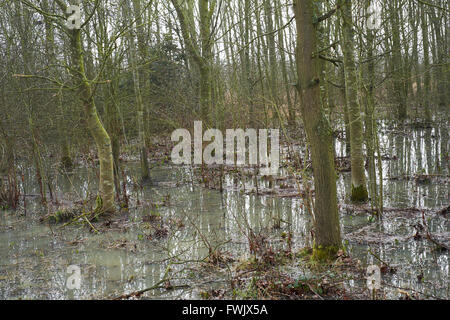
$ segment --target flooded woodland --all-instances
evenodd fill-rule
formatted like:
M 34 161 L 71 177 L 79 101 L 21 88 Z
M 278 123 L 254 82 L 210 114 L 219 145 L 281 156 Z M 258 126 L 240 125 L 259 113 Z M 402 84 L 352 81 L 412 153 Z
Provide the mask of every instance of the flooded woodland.
M 154 300 L 449 300 L 450 196 L 450 142 L 449 3 L 438 0 L 421 1 L 381 0 L 360 1 L 260 0 L 142 0 L 124 1 L 0 0 L 0 281 L 0 300 Z M 202 120 L 201 133 L 194 125 Z
M 438 245 L 450 246 L 448 214 L 449 181 L 447 157 L 448 141 L 443 140 L 448 133 L 448 122 L 429 129 L 395 128 L 385 122 L 380 132 L 383 161 L 384 212 L 381 220 L 376 219 L 371 204 L 353 205 L 348 200 L 350 179 L 345 156 L 339 159 L 344 163 L 337 180 L 340 214 L 345 252 L 330 268 L 312 264 L 303 257 L 305 248 L 312 247 L 311 228 L 313 221 L 304 204 L 303 188 L 298 189 L 297 181 L 302 179 L 300 173 L 288 174 L 287 162 L 280 175 L 270 181 L 257 176 L 252 168 L 226 168 L 221 176 L 213 169 L 206 169 L 204 182 L 199 168 L 172 165 L 164 162 L 165 157 L 151 161 L 151 181 L 146 183 L 139 181 L 139 163 L 131 159 L 123 163 L 124 185 L 129 203 L 115 217 L 87 225 L 77 221 L 63 227 L 59 224 L 42 222 L 49 212 L 53 215 L 68 212 L 82 213 L 96 189 L 96 168 L 81 161 L 72 172 L 54 173 L 53 202 L 44 208 L 40 202 L 38 184 L 32 171 L 24 168 L 25 182 L 18 187 L 23 190 L 21 207 L 18 211 L 4 210 L 1 217 L 1 298 L 73 299 L 113 298 L 154 287 L 144 294 L 144 298 L 201 298 L 205 297 L 252 298 L 268 297 L 279 298 L 298 297 L 319 298 L 323 295 L 338 298 L 367 298 L 365 270 L 368 265 L 379 264 L 383 267 L 383 288 L 378 294 L 380 298 L 395 299 L 412 295 L 422 298 L 448 299 L 449 290 L 449 254 Z M 82 285 L 79 291 L 66 289 L 67 268 L 70 264 L 82 267 Z M 337 139 L 336 154 L 342 152 L 342 143 Z M 286 159 L 290 154 L 286 150 L 281 159 Z M 273 292 L 266 281 L 273 281 Z

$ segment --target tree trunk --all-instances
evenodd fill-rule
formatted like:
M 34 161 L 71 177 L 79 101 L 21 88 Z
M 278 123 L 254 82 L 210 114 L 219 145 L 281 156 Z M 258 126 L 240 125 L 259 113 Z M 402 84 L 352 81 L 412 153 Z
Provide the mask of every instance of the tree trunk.
M 297 61 L 298 87 L 301 99 L 301 111 L 310 147 L 316 194 L 315 205 L 315 236 L 314 251 L 315 257 L 320 259 L 332 257 L 341 246 L 341 240 L 339 219 L 337 203 L 336 174 L 334 166 L 334 156 L 332 130 L 321 106 L 319 80 L 323 67 L 319 59 L 312 56 L 317 52 L 317 32 L 316 27 L 313 23 L 313 0 L 294 0 L 294 6 L 297 28 Z
M 448 57 L 448 52 L 446 55 L 445 48 L 445 42 L 443 32 L 440 30 L 445 18 L 438 16 L 443 13 L 436 13 L 434 8 L 430 8 L 430 19 L 433 26 L 435 36 L 436 44 L 436 64 L 435 68 L 436 74 L 437 98 L 440 107 L 445 107 L 449 105 L 447 94 L 448 96 L 448 90 L 447 77 L 446 72 L 448 72 L 448 64 L 446 64 L 446 57 Z
M 141 87 L 141 75 L 146 73 L 141 73 L 139 69 L 138 56 L 136 46 L 134 33 L 139 29 L 131 28 L 131 29 L 128 35 L 128 40 L 130 51 L 129 57 L 132 70 L 133 79 L 135 96 L 138 113 L 137 111 L 138 134 L 141 174 L 141 179 L 146 182 L 150 177 L 146 142 L 145 135 L 145 123 L 144 125 L 145 108 L 142 96 Z M 132 1 L 135 6 L 136 25 L 139 27 L 143 20 L 139 18 L 140 10 L 139 1 Z M 145 56 L 144 46 L 142 38 L 138 41 L 141 53 L 141 59 Z M 131 16 L 131 9 L 128 3 L 124 3 L 124 8 L 127 16 Z M 142 32 L 142 28 L 138 31 Z
M 363 128 L 362 115 L 358 99 L 358 86 L 354 54 L 354 37 L 352 11 L 352 4 L 351 0 L 345 0 L 342 7 L 343 27 L 343 42 L 342 46 L 344 57 L 345 80 L 346 92 L 346 101 L 349 113 L 350 129 L 351 159 L 351 200 L 357 202 L 363 202 L 367 200 L 368 196 L 364 164 L 363 141 Z
M 421 23 L 422 35 L 423 56 L 424 74 L 424 82 L 422 103 L 425 110 L 425 118 L 426 122 L 430 123 L 432 119 L 431 108 L 429 99 L 430 99 L 431 82 L 430 67 L 429 49 L 428 27 L 425 12 L 424 4 L 420 4 Z
M 115 196 L 114 173 L 114 169 L 111 140 L 99 118 L 95 104 L 91 85 L 86 76 L 85 70 L 83 46 L 81 36 L 81 29 L 71 31 L 72 61 L 73 68 L 77 71 L 73 72 L 73 76 L 79 84 L 79 97 L 83 104 L 84 108 L 85 116 L 88 128 L 95 142 L 97 148 L 100 166 L 99 196 L 101 200 L 101 205 L 96 208 L 96 212 L 115 212 Z
M 401 49 L 400 28 L 400 24 L 398 2 L 397 0 L 392 0 L 394 1 L 390 1 L 390 9 L 392 33 L 392 65 L 394 76 L 394 96 L 396 97 L 397 107 L 397 117 L 401 122 L 407 118 L 407 110 L 405 93 L 404 86 L 404 79 L 402 54 Z

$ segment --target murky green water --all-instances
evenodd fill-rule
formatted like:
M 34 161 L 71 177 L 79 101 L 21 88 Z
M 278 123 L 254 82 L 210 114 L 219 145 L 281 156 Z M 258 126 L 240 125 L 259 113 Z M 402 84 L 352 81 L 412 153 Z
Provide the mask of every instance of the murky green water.
M 136 164 L 127 164 L 128 192 L 139 199 L 139 204 L 99 234 L 91 233 L 86 226 L 72 226 L 61 229 L 57 226 L 50 227 L 37 221 L 41 213 L 33 209 L 38 198 L 27 197 L 27 216 L 11 212 L 0 212 L 0 299 L 72 299 L 107 298 L 150 287 L 163 278 L 168 266 L 168 258 L 172 257 L 171 261 L 198 260 L 207 257 L 206 241 L 214 246 L 220 244 L 235 257 L 248 257 L 248 246 L 243 231 L 248 226 L 257 232 L 270 233 L 275 241 L 283 232 L 292 231 L 295 249 L 310 244 L 310 216 L 303 208 L 303 200 L 297 197 L 279 197 L 275 195 L 257 195 L 249 192 L 253 184 L 250 178 L 244 187 L 235 176 L 227 175 L 224 180 L 224 193 L 193 184 L 192 169 L 158 166 L 152 170 L 152 185 L 133 187 L 133 177 L 137 169 Z M 366 265 L 379 263 L 369 251 L 398 269 L 394 275 L 383 275 L 383 289 L 387 298 L 399 298 L 397 287 L 413 289 L 432 297 L 449 298 L 449 252 L 436 252 L 427 240 L 413 240 L 414 225 L 423 220 L 420 211 L 388 212 L 382 222 L 370 221 L 370 214 L 352 212 L 343 204 L 341 212 L 344 238 L 352 255 Z M 436 215 L 433 210 L 449 204 L 448 171 L 448 128 L 396 131 L 385 124 L 382 128 L 382 153 L 392 160 L 383 161 L 385 206 L 391 208 L 407 208 L 416 207 L 424 210 L 431 232 L 448 245 L 450 238 L 448 217 Z M 171 273 L 181 272 L 170 282 L 170 286 L 191 285 L 190 287 L 168 291 L 161 289 L 150 291 L 146 297 L 165 298 L 198 298 L 199 288 L 221 287 L 226 274 L 212 278 L 187 264 L 171 264 Z M 74 174 L 57 176 L 58 197 L 66 199 L 82 199 L 95 189 L 95 170 L 79 169 Z M 68 265 L 80 266 L 81 272 L 81 289 L 69 290 L 66 285 Z M 350 173 L 342 173 L 338 181 L 340 203 L 346 203 Z M 151 213 L 160 215 L 165 223 L 161 237 L 151 223 L 143 222 L 143 217 Z M 436 174 L 429 182 L 424 183 L 406 177 L 421 174 Z M 31 178 L 24 187 L 28 195 L 39 194 Z M 343 145 L 336 143 L 337 154 L 342 155 Z M 260 180 L 259 189 L 268 183 Z

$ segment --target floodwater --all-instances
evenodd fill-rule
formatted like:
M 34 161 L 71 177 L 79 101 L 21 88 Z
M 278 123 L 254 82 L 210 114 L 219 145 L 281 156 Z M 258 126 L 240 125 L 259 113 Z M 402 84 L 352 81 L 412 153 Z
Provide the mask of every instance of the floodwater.
M 127 162 L 128 192 L 138 201 L 112 226 L 104 227 L 99 234 L 91 232 L 87 226 L 73 225 L 64 228 L 39 222 L 43 210 L 37 209 L 38 191 L 30 173 L 24 188 L 27 195 L 27 215 L 0 211 L 0 299 L 75 299 L 110 298 L 150 287 L 159 282 L 170 268 L 171 283 L 175 290 L 165 290 L 166 283 L 147 293 L 145 297 L 162 299 L 185 298 L 199 298 L 199 290 L 215 287 L 225 287 L 228 275 L 226 271 L 218 272 L 215 277 L 185 262 L 203 260 L 208 254 L 207 246 L 221 246 L 236 259 L 250 256 L 245 234 L 249 227 L 257 233 L 267 233 L 275 243 L 282 233 L 292 232 L 294 250 L 310 245 L 311 216 L 304 208 L 301 197 L 282 197 L 276 194 L 257 195 L 251 191 L 254 186 L 250 177 L 244 185 L 235 174 L 225 174 L 222 194 L 218 189 L 205 188 L 193 182 L 193 169 L 161 164 L 152 169 L 152 184 L 141 186 L 135 183 L 138 165 Z M 383 221 L 372 220 L 370 213 L 353 210 L 347 205 L 350 179 L 348 171 L 339 175 L 338 188 L 343 239 L 349 252 L 365 266 L 379 263 L 378 258 L 398 269 L 396 273 L 382 275 L 382 289 L 386 298 L 400 298 L 399 288 L 409 289 L 422 293 L 422 297 L 449 299 L 449 252 L 436 250 L 429 241 L 413 239 L 416 224 L 422 221 L 422 210 L 431 233 L 443 243 L 450 244 L 450 238 L 448 217 L 434 213 L 439 209 L 449 204 L 448 165 L 448 126 L 430 129 L 395 128 L 384 122 L 379 130 L 382 153 L 387 159 L 383 161 L 384 207 L 405 209 L 386 212 Z M 96 173 L 91 169 L 78 169 L 74 174 L 56 176 L 58 199 L 83 199 L 95 190 Z M 80 289 L 68 289 L 67 282 L 71 275 L 66 269 L 72 265 L 79 267 L 81 272 Z M 146 219 L 148 215 L 159 216 L 165 224 L 157 227 Z M 341 156 L 345 153 L 343 144 L 338 141 L 336 145 L 337 156 Z M 432 176 L 429 180 L 423 181 L 413 178 L 419 174 Z M 263 189 L 269 183 L 260 179 L 259 188 Z M 346 285 L 350 288 L 357 283 L 350 279 Z

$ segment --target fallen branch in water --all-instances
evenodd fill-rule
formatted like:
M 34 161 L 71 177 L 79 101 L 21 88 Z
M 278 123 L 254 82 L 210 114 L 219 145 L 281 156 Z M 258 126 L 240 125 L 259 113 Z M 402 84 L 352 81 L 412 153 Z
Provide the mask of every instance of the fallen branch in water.
M 124 294 L 111 300 L 119 300 L 128 299 L 132 297 L 138 297 L 147 292 L 150 291 L 158 289 L 164 288 L 168 290 L 172 290 L 181 287 L 188 287 L 187 285 L 183 286 L 171 286 L 169 280 L 168 275 L 171 270 L 171 268 L 172 262 L 169 262 L 169 263 L 162 278 L 162 279 L 152 286 L 148 288 L 130 293 L 128 294 Z M 161 285 L 164 284 L 164 286 Z
M 440 297 L 438 297 L 429 293 L 427 293 L 410 288 L 405 288 L 393 285 L 393 284 L 383 281 L 382 282 L 382 286 L 385 287 L 389 287 L 397 289 L 399 293 L 404 294 L 405 292 L 410 291 L 413 293 L 419 294 L 429 298 L 430 297 L 437 300 L 445 300 Z
M 439 242 L 435 239 L 433 237 L 429 230 L 428 225 L 427 225 L 424 212 L 422 212 L 422 216 L 423 224 L 426 234 L 426 238 L 437 246 L 442 250 L 449 250 L 450 248 L 450 247 L 445 244 Z
M 188 288 L 191 286 L 187 285 L 180 285 L 176 286 L 168 285 L 162 285 L 162 284 L 167 281 L 163 279 L 157 283 L 153 286 L 142 290 L 133 292 L 129 294 L 124 294 L 111 300 L 122 300 L 131 298 L 135 297 L 139 297 L 143 294 L 149 291 L 160 289 L 164 289 L 171 290 Z
M 83 217 L 87 224 L 91 227 L 94 232 L 98 234 L 99 232 L 91 223 L 87 218 L 85 215 L 84 217 Z

